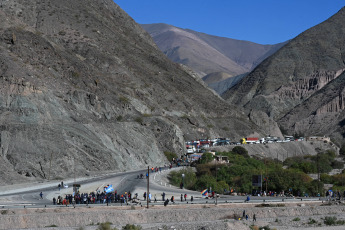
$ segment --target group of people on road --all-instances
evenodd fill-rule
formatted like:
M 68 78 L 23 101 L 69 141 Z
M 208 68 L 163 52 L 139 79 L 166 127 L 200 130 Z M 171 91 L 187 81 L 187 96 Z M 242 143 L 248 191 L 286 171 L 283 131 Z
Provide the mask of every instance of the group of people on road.
M 56 199 L 54 196 L 53 200 L 53 204 L 55 205 L 59 205 L 80 204 L 97 204 L 122 203 L 126 203 L 131 200 L 133 199 L 131 192 L 126 192 L 123 194 L 118 194 L 116 190 L 114 192 L 110 193 L 101 192 L 79 193 L 75 194 L 74 196 L 70 194 L 65 195 L 65 197 L 60 196 Z M 138 195 L 139 194 L 135 194 L 136 199 Z

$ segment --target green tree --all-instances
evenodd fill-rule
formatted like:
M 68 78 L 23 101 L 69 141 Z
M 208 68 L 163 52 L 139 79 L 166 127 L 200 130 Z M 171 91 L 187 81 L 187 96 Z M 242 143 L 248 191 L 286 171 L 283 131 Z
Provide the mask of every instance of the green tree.
M 202 164 L 205 164 L 211 162 L 214 158 L 214 157 L 211 153 L 207 152 L 205 154 L 204 152 L 200 160 L 201 165 Z
M 248 152 L 245 148 L 240 146 L 237 146 L 233 148 L 232 151 L 233 152 L 240 155 L 244 156 L 245 158 L 249 158 Z
M 201 190 L 200 191 L 210 187 L 215 188 L 216 186 L 216 178 L 211 175 L 206 174 L 197 179 L 195 186 L 197 190 Z
M 190 168 L 186 168 L 188 169 L 184 169 L 177 171 L 172 171 L 168 176 L 170 183 L 176 186 L 180 186 L 181 182 L 184 182 L 184 187 L 188 189 L 195 189 L 195 184 L 197 180 L 195 172 Z M 182 178 L 182 174 L 184 174 L 184 178 Z

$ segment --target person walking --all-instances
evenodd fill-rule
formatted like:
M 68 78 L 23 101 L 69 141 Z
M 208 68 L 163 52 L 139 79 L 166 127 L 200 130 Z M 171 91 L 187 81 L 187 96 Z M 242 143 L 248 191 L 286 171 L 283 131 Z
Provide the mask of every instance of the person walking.
M 181 194 L 181 203 L 183 200 L 183 194 Z
M 162 201 L 165 201 L 165 192 L 163 192 L 162 195 Z
M 247 197 L 245 201 L 245 202 L 249 202 L 250 200 L 250 196 L 248 194 Z
M 146 199 L 146 193 L 145 191 L 143 195 L 144 199 L 145 201 Z
M 184 194 L 184 199 L 186 202 L 187 196 L 187 194 Z
M 253 221 L 257 222 L 256 221 L 256 216 L 257 215 L 253 214 Z
M 41 191 L 40 193 L 39 196 L 40 194 L 40 199 L 43 199 L 43 193 Z

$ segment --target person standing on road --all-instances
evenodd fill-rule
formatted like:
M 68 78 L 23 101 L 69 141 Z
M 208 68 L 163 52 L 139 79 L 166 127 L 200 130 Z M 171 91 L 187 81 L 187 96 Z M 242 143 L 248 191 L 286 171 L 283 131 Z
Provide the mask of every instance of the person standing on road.
M 166 199 L 164 202 L 164 206 L 167 206 L 169 202 L 169 199 Z
M 165 192 L 163 192 L 162 195 L 162 201 L 165 201 Z
M 43 199 L 43 193 L 41 191 L 40 193 L 39 196 L 40 194 L 40 199 Z
M 187 196 L 187 194 L 184 194 L 184 199 L 186 202 Z
M 53 205 L 56 205 L 56 198 L 54 196 L 53 201 Z
M 253 214 L 253 221 L 257 222 L 256 221 L 256 216 L 257 215 Z
M 246 214 L 245 210 L 243 210 L 243 214 L 242 217 L 245 218 Z
M 145 191 L 143 196 L 145 201 L 146 199 L 146 192 Z
M 183 194 L 181 194 L 181 203 L 183 200 Z

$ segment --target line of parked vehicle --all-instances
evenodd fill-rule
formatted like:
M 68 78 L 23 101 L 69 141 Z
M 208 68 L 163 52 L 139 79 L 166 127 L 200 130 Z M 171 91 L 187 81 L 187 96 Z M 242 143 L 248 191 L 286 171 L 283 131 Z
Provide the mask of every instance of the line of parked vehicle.
M 203 149 L 208 148 L 214 146 L 233 145 L 252 144 L 259 144 L 274 143 L 278 143 L 296 141 L 304 141 L 304 137 L 294 138 L 296 137 L 290 136 L 285 136 L 283 140 L 279 137 L 269 137 L 271 136 L 263 138 L 255 137 L 249 137 L 243 138 L 238 142 L 231 142 L 230 139 L 226 138 L 204 139 L 202 139 L 194 141 L 190 141 L 186 142 L 186 150 L 187 154 L 195 153 L 198 152 L 202 152 Z

